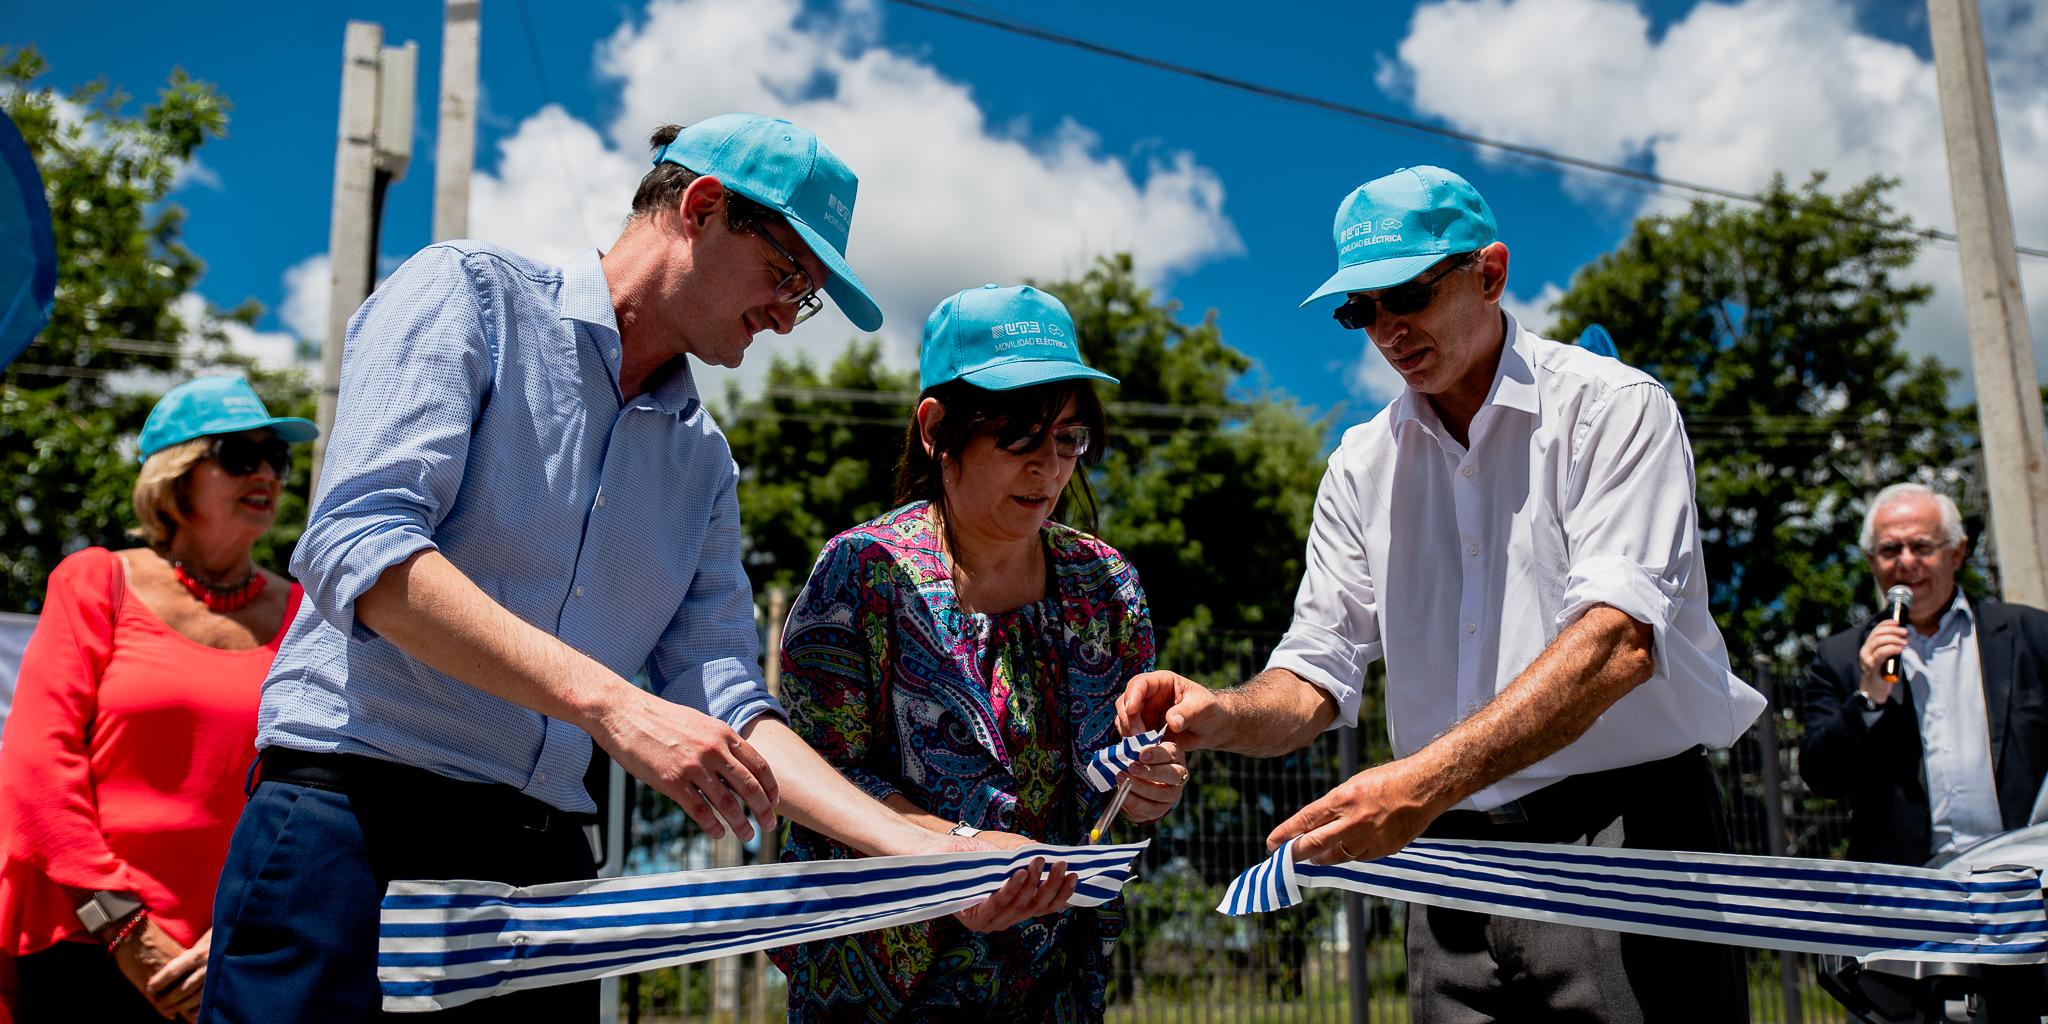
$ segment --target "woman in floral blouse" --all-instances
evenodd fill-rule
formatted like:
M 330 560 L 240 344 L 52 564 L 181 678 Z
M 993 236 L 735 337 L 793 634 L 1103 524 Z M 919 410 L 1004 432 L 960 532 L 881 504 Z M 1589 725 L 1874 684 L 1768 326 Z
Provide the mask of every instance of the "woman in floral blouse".
M 1108 544 L 1052 518 L 1062 506 L 1092 520 L 1094 499 L 1078 464 L 1099 459 L 1106 425 L 1092 381 L 1116 381 L 1080 362 L 1070 316 L 1057 299 L 1033 288 L 988 286 L 947 298 L 927 321 L 922 346 L 920 399 L 906 438 L 895 510 L 829 540 L 790 614 L 781 649 L 783 698 L 796 731 L 856 784 L 922 825 L 1015 846 L 1030 842 L 1082 844 L 1107 802 L 1079 774 L 1089 753 L 1118 741 L 1114 703 L 1127 679 L 1154 667 L 1153 633 L 1137 573 Z M 775 956 L 789 976 L 790 1021 L 876 1020 L 1098 1021 L 1102 1018 L 1110 953 L 1124 925 L 1120 902 L 1095 909 L 1067 909 L 998 931 L 977 932 L 950 918 L 789 947 Z M 1122 813 L 1131 822 L 1155 821 L 1177 802 L 1188 771 L 1172 743 L 1148 749 Z M 854 851 L 795 826 L 782 855 L 797 860 L 853 856 Z

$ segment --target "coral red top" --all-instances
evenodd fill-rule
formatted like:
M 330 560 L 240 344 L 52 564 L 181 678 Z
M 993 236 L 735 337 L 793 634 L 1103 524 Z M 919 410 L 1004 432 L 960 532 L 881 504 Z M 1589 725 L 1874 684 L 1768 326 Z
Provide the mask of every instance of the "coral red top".
M 254 740 L 261 685 L 302 597 L 301 587 L 291 586 L 284 624 L 266 646 L 237 652 L 205 646 L 168 627 L 127 585 L 115 553 L 91 547 L 67 557 L 49 577 L 46 604 L 23 657 L 14 702 L 0 741 L 0 939 L 14 955 L 35 952 L 65 938 L 84 938 L 73 898 L 61 888 L 135 892 L 169 935 L 187 947 L 208 930 L 217 881 L 243 804 L 245 774 L 255 757 Z

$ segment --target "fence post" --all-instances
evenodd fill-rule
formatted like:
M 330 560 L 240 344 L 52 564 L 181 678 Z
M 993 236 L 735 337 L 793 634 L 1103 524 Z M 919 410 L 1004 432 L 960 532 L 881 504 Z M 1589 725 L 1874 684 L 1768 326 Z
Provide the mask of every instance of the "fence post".
M 1757 739 L 1764 797 L 1767 841 L 1772 856 L 1790 856 L 1785 817 L 1783 788 L 1775 702 L 1771 702 L 1752 730 Z M 1777 952 L 1785 1024 L 1803 1024 L 1800 1004 L 1797 954 L 1781 950 Z M 1766 655 L 1753 656 L 1754 686 L 1770 701 L 1774 690 L 1771 662 Z
M 1360 893 L 1346 892 L 1344 897 L 1348 963 L 1349 1018 L 1352 1024 L 1370 1024 L 1370 970 L 1365 921 L 1365 899 Z M 1360 771 L 1357 732 L 1356 727 L 1345 727 L 1339 730 L 1339 750 L 1340 774 L 1344 780 Z

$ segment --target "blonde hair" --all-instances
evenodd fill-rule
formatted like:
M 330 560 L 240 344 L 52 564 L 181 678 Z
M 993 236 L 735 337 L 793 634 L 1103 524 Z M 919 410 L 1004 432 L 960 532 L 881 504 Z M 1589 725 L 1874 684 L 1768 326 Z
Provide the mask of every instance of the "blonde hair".
M 150 455 L 142 466 L 132 494 L 133 507 L 138 524 L 130 533 L 152 547 L 160 547 L 169 543 L 178 526 L 171 511 L 187 512 L 185 480 L 191 468 L 210 454 L 214 439 L 208 435 L 165 447 Z

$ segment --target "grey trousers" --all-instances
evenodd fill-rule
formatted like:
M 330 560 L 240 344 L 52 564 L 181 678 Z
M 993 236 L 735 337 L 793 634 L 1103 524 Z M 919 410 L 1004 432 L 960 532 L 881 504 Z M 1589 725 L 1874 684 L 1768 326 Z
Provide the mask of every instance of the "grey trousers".
M 1748 1021 L 1743 951 L 1738 947 L 1673 940 L 1411 905 L 1407 917 L 1408 991 L 1414 1024 L 1471 1024 L 1475 1022 L 1604 1022 L 1634 1024 Z M 1527 820 L 1504 824 L 1478 812 L 1451 812 L 1432 825 L 1427 837 L 1569 844 L 1595 847 L 1713 851 L 1727 850 L 1725 815 L 1717 781 L 1703 752 L 1696 749 L 1670 759 L 1567 779 L 1518 801 Z

